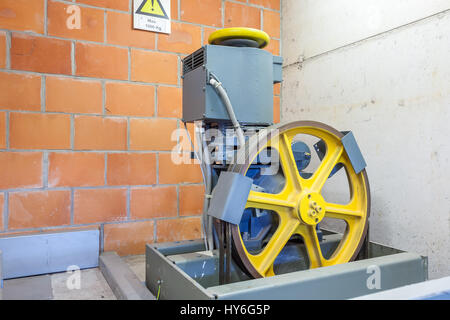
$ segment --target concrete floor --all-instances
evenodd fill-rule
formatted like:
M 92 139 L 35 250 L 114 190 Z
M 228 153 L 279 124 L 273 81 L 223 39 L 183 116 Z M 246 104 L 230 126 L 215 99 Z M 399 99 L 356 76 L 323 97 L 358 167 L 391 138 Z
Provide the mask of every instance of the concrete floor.
M 80 270 L 80 289 L 69 289 L 67 283 L 72 274 L 64 273 L 59 273 L 7 280 L 4 281 L 3 299 L 8 300 L 116 300 L 115 296 L 102 274 L 99 268 Z M 124 260 L 138 277 L 140 281 L 145 282 L 145 255 L 123 257 Z
M 80 270 L 80 289 L 69 289 L 66 283 L 71 275 L 67 273 L 60 273 L 7 280 L 4 280 L 3 299 L 8 300 L 115 300 L 116 298 L 113 293 L 102 274 L 99 268 Z
M 137 276 L 138 277 L 140 281 L 145 282 L 145 255 L 137 255 L 133 256 L 123 257 L 123 259 Z
M 69 276 L 65 273 L 53 274 L 51 277 L 51 281 L 53 292 L 53 299 L 56 300 L 116 300 L 115 296 L 102 274 L 99 268 L 89 269 L 81 271 L 81 288 L 72 290 L 68 289 L 66 283 Z

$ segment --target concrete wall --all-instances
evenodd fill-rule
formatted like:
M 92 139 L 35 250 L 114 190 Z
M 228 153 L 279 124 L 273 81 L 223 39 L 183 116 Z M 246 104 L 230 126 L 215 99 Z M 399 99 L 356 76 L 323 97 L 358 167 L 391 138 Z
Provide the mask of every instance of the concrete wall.
M 402 0 L 397 1 L 379 0 L 358 1 L 354 0 L 325 1 L 320 0 L 285 0 L 283 4 L 283 51 L 285 60 L 282 111 L 282 121 L 297 119 L 321 121 L 342 130 L 353 130 L 368 164 L 368 171 L 372 192 L 371 240 L 429 256 L 430 278 L 437 278 L 450 274 L 450 140 L 450 1 Z

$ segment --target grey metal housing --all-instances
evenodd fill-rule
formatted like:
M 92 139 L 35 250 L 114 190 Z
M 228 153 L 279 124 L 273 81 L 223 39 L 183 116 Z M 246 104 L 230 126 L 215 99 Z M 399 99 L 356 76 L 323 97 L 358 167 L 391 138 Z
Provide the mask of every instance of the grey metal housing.
M 208 214 L 218 219 L 237 225 L 240 223 L 247 201 L 249 193 L 253 183 L 252 179 L 237 173 L 229 172 L 221 172 L 218 182 L 213 192 L 213 196 L 209 207 Z
M 231 121 L 225 107 L 213 87 L 208 83 L 211 76 L 222 83 L 230 99 L 238 121 L 244 124 L 272 125 L 273 121 L 273 84 L 282 82 L 282 58 L 274 56 L 269 52 L 257 48 L 243 47 L 234 47 L 210 45 L 206 45 L 183 60 L 183 122 L 193 122 L 199 120 L 210 122 Z

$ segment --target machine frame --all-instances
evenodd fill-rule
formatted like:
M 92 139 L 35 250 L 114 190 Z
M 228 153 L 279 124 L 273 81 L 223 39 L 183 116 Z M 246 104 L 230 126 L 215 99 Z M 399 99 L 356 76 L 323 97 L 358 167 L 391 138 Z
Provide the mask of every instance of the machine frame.
M 224 285 L 219 285 L 219 275 L 218 271 L 219 257 L 217 251 L 205 252 L 204 240 L 197 240 L 155 244 L 146 244 L 146 286 L 155 296 L 159 295 L 159 299 L 182 300 L 278 300 L 319 299 L 323 300 L 342 299 L 348 299 L 420 282 L 428 280 L 428 258 L 414 253 L 409 253 L 390 247 L 373 242 L 368 243 L 368 258 L 343 264 L 320 268 L 293 272 L 266 278 L 254 279 L 249 279 L 233 263 L 232 270 L 232 282 Z M 375 269 L 379 271 L 381 289 L 370 288 L 369 283 Z M 332 247 L 337 242 L 336 235 L 328 233 L 324 238 L 325 247 Z

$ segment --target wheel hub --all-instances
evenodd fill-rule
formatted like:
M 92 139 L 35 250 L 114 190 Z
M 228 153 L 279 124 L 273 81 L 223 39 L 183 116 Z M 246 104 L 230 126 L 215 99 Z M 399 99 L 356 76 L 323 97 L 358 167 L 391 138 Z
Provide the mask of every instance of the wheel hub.
M 298 216 L 300 220 L 306 224 L 314 226 L 321 222 L 325 215 L 325 201 L 321 195 L 317 193 L 309 193 L 302 197 L 299 203 L 297 211 L 298 211 Z

